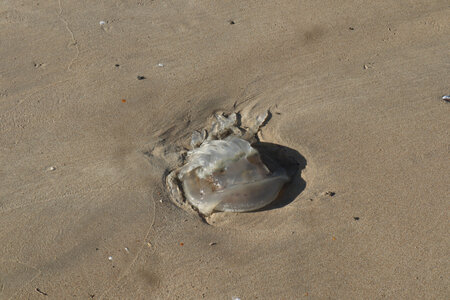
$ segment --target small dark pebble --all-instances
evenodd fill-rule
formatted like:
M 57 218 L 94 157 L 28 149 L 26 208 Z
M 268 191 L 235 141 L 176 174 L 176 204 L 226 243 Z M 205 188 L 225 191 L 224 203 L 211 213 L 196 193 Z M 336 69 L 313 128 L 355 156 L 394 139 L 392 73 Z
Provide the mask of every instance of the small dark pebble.
M 230 25 L 234 25 L 236 23 L 232 20 L 230 20 L 229 23 Z
M 351 30 L 354 30 L 354 27 L 350 27 L 347 29 Z
M 100 248 L 95 248 L 96 251 L 100 250 L 98 249 Z
M 115 67 L 120 67 L 120 65 L 119 64 L 115 64 Z
M 144 76 L 137 76 L 138 81 L 139 80 L 143 80 L 147 78 Z
M 332 197 L 337 193 L 331 191 L 327 191 L 325 194 Z
M 355 220 L 357 221 L 361 219 L 358 217 L 354 217 L 354 221 Z

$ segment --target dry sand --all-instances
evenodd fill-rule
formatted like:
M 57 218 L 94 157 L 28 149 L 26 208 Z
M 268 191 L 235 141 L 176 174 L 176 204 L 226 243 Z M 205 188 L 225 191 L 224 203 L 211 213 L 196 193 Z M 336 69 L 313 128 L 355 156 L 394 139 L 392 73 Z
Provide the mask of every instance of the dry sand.
M 0 7 L 0 299 L 231 299 L 235 296 L 244 299 L 449 299 L 449 285 L 449 105 L 440 98 L 449 91 L 450 8 L 446 0 L 412 1 L 156 1 L 144 0 L 62 1 L 1 0 Z M 188 145 L 190 132 L 203 127 L 214 111 L 242 111 L 252 115 L 267 109 L 271 109 L 273 117 L 262 130 L 263 140 L 296 150 L 307 162 L 300 175 L 307 186 L 285 206 L 244 214 L 216 214 L 206 223 L 170 203 L 163 184 L 164 172 L 175 165 L 177 147 Z

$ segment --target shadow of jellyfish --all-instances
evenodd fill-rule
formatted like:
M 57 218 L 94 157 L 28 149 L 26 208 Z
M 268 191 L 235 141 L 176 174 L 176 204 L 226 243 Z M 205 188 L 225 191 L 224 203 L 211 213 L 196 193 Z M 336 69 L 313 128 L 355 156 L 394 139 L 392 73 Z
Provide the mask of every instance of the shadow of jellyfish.
M 264 142 L 257 142 L 251 145 L 260 153 L 263 163 L 271 170 L 273 170 L 281 168 L 285 170 L 290 179 L 290 181 L 284 185 L 277 198 L 270 204 L 258 210 L 261 211 L 269 210 L 283 207 L 294 201 L 297 196 L 305 189 L 306 183 L 301 176 L 301 172 L 305 169 L 307 162 L 305 158 L 297 151 L 291 148 L 276 144 Z

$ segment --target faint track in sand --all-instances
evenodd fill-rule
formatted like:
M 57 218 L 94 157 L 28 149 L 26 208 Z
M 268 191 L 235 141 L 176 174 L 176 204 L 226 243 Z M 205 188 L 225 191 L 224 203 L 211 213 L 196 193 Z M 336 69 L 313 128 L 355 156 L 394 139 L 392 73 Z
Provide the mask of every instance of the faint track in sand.
M 125 277 L 129 274 L 132 268 L 136 262 L 142 252 L 144 248 L 147 244 L 149 235 L 151 230 L 154 225 L 156 217 L 156 201 L 154 195 L 153 198 L 153 215 L 152 220 L 148 228 L 141 246 L 137 252 L 135 256 L 126 269 L 113 284 L 110 285 L 99 297 L 99 299 L 103 299 L 108 292 L 118 283 Z
M 71 68 L 75 61 L 78 59 L 80 52 L 77 40 L 76 40 L 73 32 L 69 26 L 69 25 L 68 21 L 64 18 L 62 16 L 63 9 L 62 7 L 61 0 L 58 0 L 59 10 L 58 14 L 58 18 L 65 24 L 66 30 L 70 33 L 72 41 L 73 42 L 67 46 L 71 45 L 75 46 L 76 51 L 76 55 L 75 56 L 70 62 L 67 68 L 67 70 L 72 71 Z

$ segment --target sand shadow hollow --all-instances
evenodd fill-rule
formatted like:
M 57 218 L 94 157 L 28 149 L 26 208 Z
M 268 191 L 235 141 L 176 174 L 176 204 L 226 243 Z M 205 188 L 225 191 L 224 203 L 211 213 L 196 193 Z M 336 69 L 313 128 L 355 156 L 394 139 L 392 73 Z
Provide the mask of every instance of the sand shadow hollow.
M 285 169 L 291 180 L 284 186 L 279 195 L 272 203 L 256 211 L 262 211 L 275 209 L 283 207 L 291 203 L 306 187 L 306 183 L 301 176 L 302 171 L 306 168 L 307 162 L 305 158 L 297 151 L 291 148 L 273 143 L 261 142 L 255 142 L 252 146 L 259 151 L 262 160 L 271 171 L 281 167 Z

